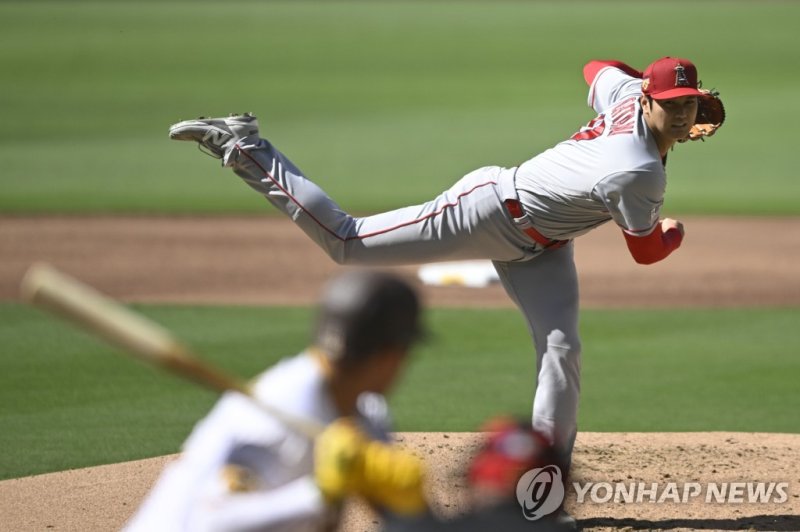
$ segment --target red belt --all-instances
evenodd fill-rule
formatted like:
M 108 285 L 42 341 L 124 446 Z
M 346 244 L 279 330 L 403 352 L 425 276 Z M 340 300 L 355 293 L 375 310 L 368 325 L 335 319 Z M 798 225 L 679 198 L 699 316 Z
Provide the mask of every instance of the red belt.
M 538 231 L 531 225 L 520 229 L 531 238 L 546 249 L 557 249 L 564 246 L 569 243 L 569 240 L 555 240 L 547 238 Z M 511 216 L 516 219 L 525 217 L 526 215 L 519 201 L 512 199 L 504 200 L 504 205 Z

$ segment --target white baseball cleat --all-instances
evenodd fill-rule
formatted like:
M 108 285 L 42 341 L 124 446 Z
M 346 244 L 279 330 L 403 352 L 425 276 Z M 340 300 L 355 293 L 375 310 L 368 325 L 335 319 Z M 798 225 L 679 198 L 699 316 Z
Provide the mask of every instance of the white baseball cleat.
M 170 127 L 169 136 L 171 140 L 196 141 L 200 150 L 218 159 L 223 159 L 238 141 L 246 137 L 258 137 L 258 122 L 256 117 L 250 113 L 233 114 L 225 118 L 209 118 L 201 117 L 197 119 L 178 122 Z

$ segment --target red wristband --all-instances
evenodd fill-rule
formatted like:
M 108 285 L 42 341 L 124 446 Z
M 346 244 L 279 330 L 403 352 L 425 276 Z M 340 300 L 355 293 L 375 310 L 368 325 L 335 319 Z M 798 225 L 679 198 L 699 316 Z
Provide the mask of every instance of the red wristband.
M 636 262 L 640 264 L 652 264 L 664 259 L 672 252 L 680 246 L 683 238 L 679 230 L 674 227 L 662 233 L 661 223 L 658 223 L 655 228 L 649 235 L 643 236 L 639 236 L 633 235 L 623 230 L 623 232 L 629 251 Z

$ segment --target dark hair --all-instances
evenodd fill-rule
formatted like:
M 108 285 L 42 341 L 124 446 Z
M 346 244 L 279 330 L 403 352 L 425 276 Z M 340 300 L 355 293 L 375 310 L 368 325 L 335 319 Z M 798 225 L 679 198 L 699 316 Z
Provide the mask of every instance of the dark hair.
M 390 348 L 408 349 L 422 334 L 420 319 L 420 304 L 416 293 L 410 285 L 398 277 L 387 273 L 367 271 L 345 273 L 330 282 L 321 300 L 316 323 L 315 343 L 337 363 L 345 365 L 357 364 L 371 356 Z

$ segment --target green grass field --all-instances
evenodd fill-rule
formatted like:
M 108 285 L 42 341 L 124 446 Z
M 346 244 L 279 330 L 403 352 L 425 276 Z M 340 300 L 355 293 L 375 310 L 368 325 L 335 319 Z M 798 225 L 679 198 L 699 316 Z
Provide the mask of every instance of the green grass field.
M 571 135 L 594 114 L 587 106 L 581 66 L 591 58 L 619 58 L 639 67 L 664 54 L 693 58 L 706 85 L 723 91 L 729 122 L 711 141 L 678 146 L 670 158 L 666 214 L 800 215 L 800 189 L 792 143 L 799 110 L 793 103 L 800 76 L 796 68 L 800 3 L 775 1 L 625 1 L 379 1 L 51 1 L 0 2 L 0 68 L 2 72 L 0 150 L 0 214 L 49 213 L 273 213 L 270 207 L 217 162 L 166 138 L 168 124 L 183 118 L 252 110 L 260 116 L 263 132 L 349 211 L 372 212 L 426 200 L 472 169 L 486 165 L 513 166 Z M 796 382 L 800 369 L 797 309 L 743 309 L 739 310 L 587 311 L 581 316 L 584 345 L 581 429 L 592 431 L 800 431 Z M 93 340 L 24 306 L 0 301 L 0 479 L 176 452 L 196 420 L 214 403 L 215 395 L 126 360 Z M 533 393 L 534 355 L 521 318 L 515 310 L 435 310 L 430 315 L 436 341 L 421 348 L 392 401 L 399 430 L 472 430 L 500 411 L 528 417 Z M 140 306 L 222 367 L 246 377 L 306 345 L 310 309 L 161 306 Z
M 706 86 L 722 90 L 729 113 L 728 125 L 710 142 L 679 146 L 671 160 L 667 210 L 672 213 L 800 214 L 800 180 L 796 179 L 792 144 L 798 106 L 791 105 L 800 74 L 794 67 L 800 40 L 796 27 L 800 4 L 791 2 L 709 1 L 447 2 L 270 2 L 238 0 L 229 2 L 9 1 L 0 3 L 0 66 L 4 74 L 1 102 L 4 127 L 0 132 L 0 212 L 272 212 L 259 198 L 191 146 L 167 142 L 166 127 L 177 119 L 249 110 L 261 115 L 264 132 L 349 210 L 375 211 L 426 200 L 471 169 L 490 164 L 512 166 L 567 137 L 594 114 L 585 105 L 586 90 L 580 68 L 590 58 L 618 57 L 640 67 L 662 55 L 688 56 L 696 60 Z
M 800 432 L 800 397 L 796 392 L 796 377 L 800 372 L 800 339 L 795 333 L 797 310 L 762 310 L 622 311 L 586 311 L 581 322 L 585 343 L 580 427 L 588 431 L 685 431 L 706 430 Z M 0 305 L 0 338 L 3 346 L 0 375 L 0 479 L 176 452 L 196 420 L 214 403 L 215 395 L 129 360 L 91 338 L 26 307 L 8 303 Z M 533 393 L 534 358 L 522 320 L 515 310 L 436 310 L 428 315 L 434 339 L 417 351 L 405 378 L 391 400 L 398 430 L 474 431 L 490 416 L 505 412 L 527 418 Z M 169 327 L 211 361 L 236 374 L 250 377 L 283 356 L 299 351 L 307 344 L 310 310 L 298 308 L 269 308 L 138 306 L 139 310 Z

